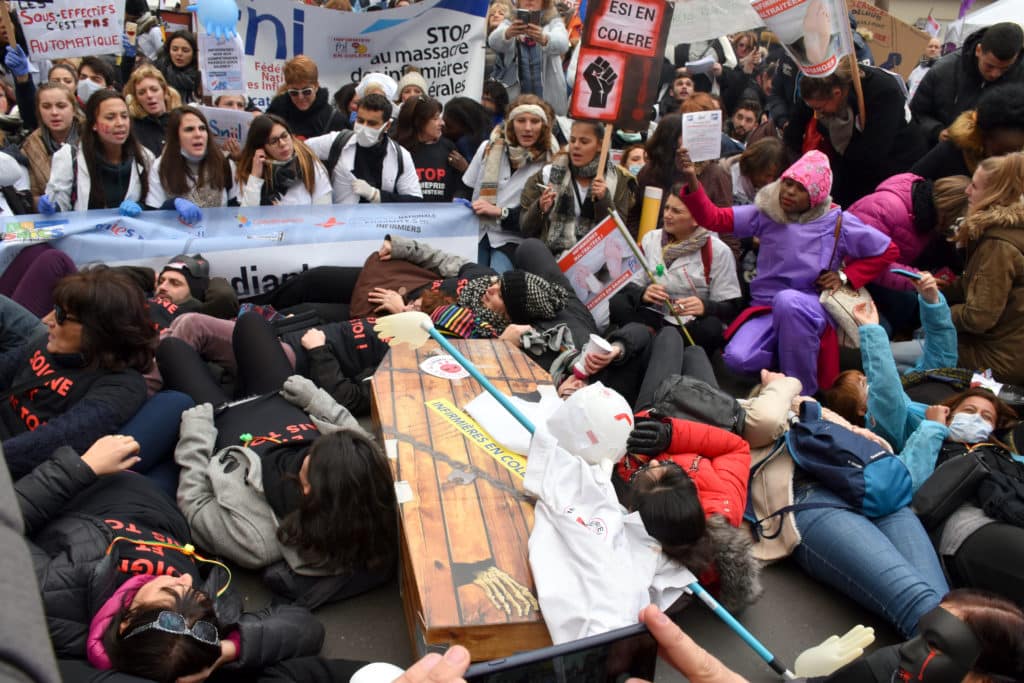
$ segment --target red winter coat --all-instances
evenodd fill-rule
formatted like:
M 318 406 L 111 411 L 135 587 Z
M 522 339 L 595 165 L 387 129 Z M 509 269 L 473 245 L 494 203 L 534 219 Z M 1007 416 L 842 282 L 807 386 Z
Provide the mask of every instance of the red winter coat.
M 665 452 L 655 457 L 659 461 L 671 460 L 682 468 L 694 482 L 706 517 L 716 513 L 725 517 L 732 526 L 739 527 L 745 509 L 751 459 L 749 443 L 734 433 L 706 424 L 675 418 L 664 418 L 671 421 L 673 427 L 671 444 Z M 617 465 L 617 475 L 628 482 L 633 474 L 651 459 L 647 456 L 627 454 Z

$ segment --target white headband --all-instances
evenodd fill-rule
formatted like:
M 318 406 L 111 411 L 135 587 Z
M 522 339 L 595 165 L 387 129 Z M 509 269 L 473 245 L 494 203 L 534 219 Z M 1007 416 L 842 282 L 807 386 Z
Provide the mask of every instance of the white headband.
M 528 114 L 533 115 L 541 119 L 546 125 L 548 122 L 548 118 L 543 108 L 538 105 L 532 104 L 521 104 L 512 109 L 508 116 L 509 121 L 515 120 L 518 116 Z

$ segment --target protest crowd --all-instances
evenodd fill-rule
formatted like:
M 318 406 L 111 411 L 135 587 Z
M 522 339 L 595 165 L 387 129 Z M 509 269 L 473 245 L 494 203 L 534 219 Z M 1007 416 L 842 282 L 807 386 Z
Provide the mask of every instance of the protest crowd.
M 6 217 L 112 209 L 143 222 L 150 211 L 173 211 L 186 228 L 214 208 L 455 202 L 480 223 L 475 262 L 403 234 L 389 234 L 361 267 L 320 265 L 246 299 L 198 253 L 177 254 L 160 268 L 75 262 L 57 241 L 25 245 L 0 274 L 0 436 L 3 454 L 4 586 L 0 678 L 35 681 L 461 681 L 470 657 L 462 646 L 425 657 L 407 671 L 319 656 L 326 633 L 312 610 L 394 581 L 401 531 L 391 465 L 370 425 L 371 378 L 390 350 L 374 321 L 390 314 L 421 311 L 446 338 L 507 342 L 547 372 L 563 406 L 532 437 L 526 478 L 549 559 L 530 558 L 543 616 L 557 643 L 587 605 L 550 596 L 576 580 L 579 557 L 558 558 L 558 516 L 541 503 L 583 480 L 617 520 L 640 520 L 665 578 L 685 567 L 736 615 L 759 598 L 761 565 L 787 557 L 812 578 L 870 611 L 905 639 L 807 681 L 1024 681 L 1024 362 L 1024 32 L 1018 23 L 993 23 L 946 48 L 935 38 L 909 80 L 878 66 L 859 33 L 851 32 L 855 54 L 819 77 L 801 71 L 835 47 L 805 23 L 805 37 L 785 47 L 768 29 L 667 46 L 645 125 L 630 128 L 570 115 L 584 20 L 573 0 L 493 0 L 487 9 L 484 89 L 441 102 L 415 63 L 399 79 L 373 71 L 333 92 L 321 83 L 321 65 L 302 53 L 283 62 L 283 84 L 263 112 L 245 95 L 205 96 L 195 34 L 161 29 L 146 1 L 126 0 L 123 54 L 34 61 L 13 11 L 0 76 L 0 211 Z M 668 662 L 692 680 L 708 683 L 743 680 L 664 619 L 665 604 L 641 612 Z M 627 408 L 628 430 L 603 434 L 599 456 L 569 446 L 567 415 L 599 415 L 608 391 Z M 606 248 L 603 262 L 567 275 L 558 260 L 611 216 L 640 250 Z M 252 112 L 245 140 L 217 145 L 201 105 Z M 261 572 L 275 603 L 247 612 L 231 584 L 231 568 Z M 410 1 L 328 0 L 323 6 L 343 13 L 388 10 Z M 588 301 L 630 261 L 638 262 L 596 316 Z M 23 641 L 30 629 L 11 616 L 40 611 L 50 639 Z M 698 140 L 691 123 L 709 111 L 723 122 Z M 627 76 L 586 71 L 588 93 Z M 838 451 L 867 465 L 821 465 Z M 890 467 L 883 481 L 865 474 L 881 463 Z

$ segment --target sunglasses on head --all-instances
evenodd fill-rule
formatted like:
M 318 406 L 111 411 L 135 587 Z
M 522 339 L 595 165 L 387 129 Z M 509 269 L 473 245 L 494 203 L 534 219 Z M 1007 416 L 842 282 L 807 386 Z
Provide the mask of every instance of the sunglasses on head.
M 681 467 L 675 462 L 671 460 L 658 461 L 653 458 L 637 469 L 630 475 L 629 482 L 631 484 L 637 479 L 640 474 L 649 470 L 654 463 L 660 463 L 658 467 L 667 467 L 681 470 Z
M 77 318 L 73 317 L 66 312 L 59 304 L 54 304 L 54 311 L 55 319 L 58 325 L 62 325 L 68 322 L 80 322 Z
M 178 613 L 165 610 L 160 612 L 156 620 L 150 623 L 136 628 L 126 635 L 126 639 L 149 630 L 156 630 L 172 634 L 187 635 L 198 641 L 206 644 L 219 645 L 219 636 L 217 628 L 211 623 L 204 621 L 196 621 L 190 629 L 188 626 L 185 617 Z
M 312 95 L 315 90 L 311 87 L 308 87 L 300 89 L 288 89 L 287 92 L 290 96 L 295 97 L 299 96 L 308 97 Z

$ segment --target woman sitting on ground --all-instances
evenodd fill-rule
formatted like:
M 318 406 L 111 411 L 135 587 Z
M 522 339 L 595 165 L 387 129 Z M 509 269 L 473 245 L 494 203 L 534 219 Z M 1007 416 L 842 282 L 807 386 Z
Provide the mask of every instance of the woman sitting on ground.
M 678 184 L 672 188 L 664 204 L 662 228 L 648 232 L 641 243 L 647 270 L 657 274 L 657 280 L 651 284 L 643 271 L 638 272 L 632 281 L 610 298 L 610 317 L 613 324 L 622 325 L 628 322 L 641 322 L 656 329 L 668 325 L 677 326 L 682 318 L 688 338 L 705 350 L 709 356 L 724 345 L 723 330 L 744 307 L 732 252 L 717 236 L 697 224 L 678 195 L 683 186 Z
M 636 180 L 620 166 L 613 163 L 600 170 L 598 164 L 605 127 L 602 123 L 587 121 L 573 121 L 567 153 L 559 156 L 527 180 L 520 199 L 520 227 L 524 236 L 537 237 L 558 257 L 571 248 L 596 225 L 609 216 L 613 208 L 622 216 L 626 216 L 636 200 Z

